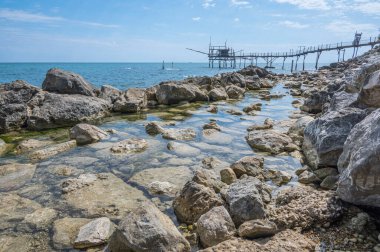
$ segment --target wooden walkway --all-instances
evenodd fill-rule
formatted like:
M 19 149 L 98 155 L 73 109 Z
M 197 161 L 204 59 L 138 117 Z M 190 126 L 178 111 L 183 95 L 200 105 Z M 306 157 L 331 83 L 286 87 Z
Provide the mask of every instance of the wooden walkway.
M 338 55 L 338 62 L 345 60 L 345 53 L 347 48 L 353 48 L 353 57 L 357 56 L 358 50 L 360 47 L 371 46 L 371 48 L 380 43 L 380 37 L 372 37 L 368 39 L 361 39 L 361 34 L 356 33 L 354 42 L 343 42 L 332 44 L 325 44 L 317 46 L 303 47 L 299 47 L 302 49 L 287 52 L 253 53 L 244 54 L 240 51 L 236 52 L 232 48 L 228 48 L 227 45 L 221 46 L 212 46 L 210 42 L 209 53 L 199 51 L 187 48 L 189 50 L 208 55 L 209 61 L 209 67 L 214 67 L 214 61 L 219 62 L 219 68 L 225 68 L 229 66 L 236 69 L 236 61 L 240 59 L 240 65 L 244 60 L 244 67 L 247 60 L 252 64 L 257 64 L 258 59 L 263 59 L 266 63 L 266 68 L 273 68 L 273 62 L 278 59 L 282 59 L 282 69 L 284 69 L 286 59 L 290 58 L 292 59 L 291 70 L 293 73 L 293 70 L 297 71 L 299 58 L 303 58 L 302 70 L 305 70 L 305 60 L 307 55 L 312 54 L 316 54 L 316 58 L 315 69 L 318 69 L 319 58 L 323 52 L 332 51 L 337 51 Z

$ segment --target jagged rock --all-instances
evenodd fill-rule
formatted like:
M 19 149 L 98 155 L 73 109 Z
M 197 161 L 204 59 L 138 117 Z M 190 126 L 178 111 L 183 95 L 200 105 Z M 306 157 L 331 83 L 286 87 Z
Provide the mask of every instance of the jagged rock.
M 217 87 L 219 88 L 215 88 L 210 91 L 209 91 L 208 95 L 211 101 L 215 101 L 226 100 L 228 99 L 228 96 L 226 90 L 222 87 Z
M 234 171 L 230 168 L 225 168 L 220 171 L 221 181 L 229 185 L 233 183 L 237 180 L 237 177 Z
M 78 234 L 81 227 L 85 225 L 91 221 L 90 219 L 80 218 L 70 218 L 66 217 L 62 219 L 60 219 L 55 221 L 53 225 L 53 237 L 54 247 L 57 249 L 71 249 Z
M 299 108 L 304 111 L 311 113 L 316 114 L 321 112 L 324 104 L 328 101 L 328 92 L 324 90 L 320 90 L 322 91 L 319 91 L 312 93 L 310 97 L 309 97 L 305 100 L 303 105 Z
M 331 190 L 335 190 L 337 186 L 337 183 L 339 179 L 339 175 L 328 175 L 330 176 L 325 177 L 321 183 L 320 186 L 321 188 Z
M 76 147 L 76 142 L 75 140 L 71 140 L 71 141 L 64 142 L 59 144 L 54 144 L 56 145 L 51 146 L 38 150 L 32 152 L 28 155 L 30 159 L 35 160 L 42 160 L 53 156 L 64 152 Z
M 271 179 L 273 183 L 274 183 L 278 186 L 280 186 L 288 183 L 291 181 L 292 177 L 290 174 L 284 171 L 270 169 L 266 172 L 265 177 Z
M 167 129 L 162 132 L 162 137 L 166 139 L 173 140 L 192 140 L 196 137 L 196 133 L 194 129 L 190 128 L 186 128 L 188 129 Z
M 265 118 L 264 124 L 260 125 L 256 124 L 253 125 L 248 127 L 247 130 L 248 131 L 262 130 L 271 129 L 273 128 L 274 124 L 273 120 L 269 118 L 267 118 L 266 120 Z
M 26 127 L 31 130 L 37 130 L 71 126 L 81 122 L 87 122 L 96 121 L 109 115 L 110 113 L 110 102 L 100 98 L 81 95 L 55 94 L 56 93 L 39 93 L 40 94 L 35 96 L 27 104 L 30 110 L 26 122 Z
M 269 73 L 266 69 L 250 65 L 238 71 L 238 73 L 242 74 L 244 76 L 253 76 L 257 75 L 259 78 L 263 78 L 267 76 Z
M 278 231 L 276 224 L 270 221 L 262 219 L 256 219 L 258 220 L 253 220 L 245 222 L 239 227 L 238 232 L 239 236 L 241 237 L 255 239 L 263 237 L 271 236 L 277 233 Z
M 312 172 L 306 170 L 299 175 L 298 180 L 300 183 L 307 184 L 313 183 L 320 182 L 320 179 Z
M 90 83 L 86 81 L 83 77 L 75 73 L 70 72 L 55 68 L 48 70 L 45 80 L 42 85 L 42 89 L 46 91 L 53 92 L 61 94 L 78 94 L 88 96 L 95 96 L 94 89 Z
M 0 165 L 0 191 L 6 191 L 15 190 L 21 187 L 31 180 L 33 177 L 35 172 L 36 166 L 37 165 L 31 164 L 26 164 L 12 163 L 10 164 Z
M 238 87 L 234 85 L 231 85 L 226 88 L 226 90 L 227 94 L 230 99 L 240 99 L 244 97 L 245 90 L 242 88 Z
M 171 184 L 170 182 L 164 181 L 163 182 L 159 181 L 154 181 L 148 185 L 148 191 L 152 194 L 161 194 L 170 195 L 174 191 L 175 185 Z
M 380 158 L 379 154 L 380 150 L 380 109 L 377 109 L 369 115 L 362 121 L 354 126 L 349 134 L 343 148 L 343 152 L 339 159 L 338 166 L 340 174 L 337 192 L 340 198 L 354 204 L 380 207 L 380 197 L 379 193 L 380 187 L 380 180 L 379 182 L 380 171 L 379 166 L 380 162 Z
M 245 174 L 249 176 L 258 177 L 262 177 L 263 171 L 264 162 L 264 158 L 255 156 L 246 156 L 237 161 L 230 166 L 238 178 Z
M 234 72 L 230 73 L 223 73 L 221 77 L 221 82 L 224 86 L 233 85 L 238 87 L 245 88 L 246 84 L 245 85 L 245 80 L 244 76 L 238 73 Z
M 152 204 L 145 203 L 135 210 L 127 214 L 122 220 L 114 234 L 113 234 L 109 243 L 109 248 L 111 252 L 134 251 L 177 251 L 181 252 L 190 251 L 190 245 L 186 239 L 181 235 L 172 221 Z
M 195 223 L 199 218 L 203 214 L 209 211 L 212 207 L 223 205 L 223 202 L 213 190 L 205 186 L 192 181 L 189 181 L 180 192 L 179 196 L 176 197 L 173 203 L 173 207 L 176 215 L 179 221 L 189 224 Z
M 218 193 L 222 190 L 221 189 L 225 184 L 220 181 L 217 177 L 215 173 L 212 171 L 207 170 L 203 169 L 197 169 L 192 179 L 192 181 L 197 183 L 198 184 L 205 186 L 212 189 L 216 192 Z
M 289 134 L 294 134 L 298 135 L 303 136 L 305 127 L 311 122 L 315 119 L 314 118 L 310 116 L 304 116 L 300 118 L 289 128 L 288 133 Z
M 246 221 L 254 219 L 260 219 L 265 217 L 266 213 L 264 202 L 261 195 L 262 184 L 258 179 L 251 177 L 243 179 L 237 180 L 235 183 L 231 184 L 226 193 L 226 200 L 229 206 L 230 213 L 232 218 L 237 226 Z
M 167 83 L 163 83 L 158 86 L 156 93 L 156 96 L 159 104 L 164 104 L 166 105 L 175 104 L 186 101 L 190 102 L 201 101 L 208 101 L 208 96 L 196 86 L 191 84 L 185 84 Z
M 157 85 L 150 87 L 145 90 L 148 102 L 149 101 L 155 101 L 156 103 L 157 99 L 156 94 L 158 87 Z
M 300 252 L 305 252 L 314 251 L 316 244 L 312 240 L 301 234 L 295 231 L 291 230 L 286 230 L 276 234 L 272 237 L 270 237 L 252 240 L 237 238 L 231 239 L 218 244 L 218 245 L 199 251 L 202 252 L 209 252 L 232 251 L 258 251 L 263 252 L 284 251 L 291 252 L 295 251 Z
M 337 165 L 338 159 L 342 152 L 344 143 L 348 135 L 353 127 L 362 120 L 364 119 L 367 114 L 365 110 L 361 110 L 356 108 L 345 108 L 339 111 L 331 111 L 311 122 L 307 126 L 304 131 L 304 135 L 303 150 L 308 163 L 313 169 L 317 169 L 318 166 L 327 166 L 336 167 Z
M 24 140 L 21 142 L 19 144 L 16 148 L 17 153 L 23 153 L 28 152 L 34 149 L 36 149 L 49 145 L 53 143 L 53 141 L 49 140 L 48 140 L 28 139 L 26 140 Z
M 77 144 L 79 145 L 83 145 L 92 143 L 97 142 L 100 140 L 108 137 L 108 134 L 104 131 L 93 125 L 85 124 L 81 123 L 83 124 L 78 124 L 72 128 L 71 128 L 69 133 L 70 137 L 70 139 L 75 139 Z
M 336 168 L 332 168 L 326 167 L 327 168 L 323 168 L 313 171 L 313 172 L 318 178 L 322 180 L 328 176 L 334 176 L 338 175 L 338 172 Z
M 72 208 L 80 210 L 88 216 L 91 217 L 105 216 L 114 219 L 121 219 L 127 212 L 136 208 L 138 202 L 142 202 L 147 200 L 142 191 L 139 190 L 127 184 L 121 179 L 110 173 L 101 173 L 97 174 L 83 174 L 76 178 L 66 180 L 62 185 L 63 193 L 62 198 Z
M 267 131 L 253 131 L 249 132 L 246 138 L 247 141 L 250 146 L 255 149 L 273 154 L 278 154 L 285 151 L 290 152 L 298 149 L 292 142 L 292 139 L 287 135 L 274 130 L 269 130 Z
M 155 122 L 149 122 L 149 123 L 145 125 L 145 129 L 148 134 L 151 135 L 155 135 L 163 133 L 165 131 L 164 128 L 159 125 Z
M 101 88 L 99 96 L 100 98 L 107 99 L 113 104 L 119 97 L 120 96 L 122 95 L 122 91 L 110 85 L 102 85 Z
M 210 157 L 205 157 L 202 161 L 202 167 L 206 169 L 221 169 L 219 168 L 225 167 L 226 163 L 225 163 L 217 158 L 212 156 Z
M 19 80 L 9 83 L 1 84 L 0 87 L 0 133 L 5 133 L 13 130 L 17 130 L 25 126 L 25 122 L 28 116 L 27 107 L 25 104 L 41 91 L 40 89 L 33 86 L 24 81 Z
M 113 105 L 113 109 L 115 112 L 134 113 L 139 111 L 143 109 L 147 106 L 147 96 L 145 90 L 146 89 L 136 88 L 131 88 L 126 91 L 115 101 Z
M 213 246 L 219 243 L 232 238 L 235 234 L 236 230 L 235 226 L 227 210 L 223 206 L 219 206 L 213 208 L 199 218 L 197 222 L 197 232 L 199 235 L 201 243 L 204 247 L 208 247 Z
M 73 244 L 75 248 L 79 248 L 81 249 L 86 248 L 93 247 L 104 244 L 108 241 L 112 234 L 114 230 L 114 226 L 110 219 L 106 217 L 102 217 L 91 221 L 80 228 L 77 236 Z
M 293 228 L 300 227 L 301 229 L 305 229 L 309 228 L 315 224 L 323 225 L 324 223 L 336 221 L 342 214 L 343 210 L 340 200 L 335 196 L 335 192 L 331 191 L 320 191 L 308 186 L 299 186 L 295 187 L 287 188 L 279 192 L 275 201 L 275 202 L 268 206 L 268 219 L 276 224 L 279 229 Z
M 257 90 L 261 89 L 261 81 L 259 76 L 257 75 L 253 75 L 252 78 L 250 78 L 246 76 L 246 86 L 248 90 Z
M 113 145 L 111 148 L 111 152 L 120 154 L 124 154 L 136 152 L 141 152 L 145 150 L 148 146 L 148 144 L 146 140 L 142 139 L 127 139 Z
M 344 91 L 340 91 L 342 92 L 337 92 L 332 96 L 328 110 L 331 111 L 338 111 L 346 107 L 350 107 L 351 106 L 357 101 L 358 97 L 358 93 L 348 93 Z
M 358 99 L 358 102 L 362 104 L 366 105 L 370 107 L 376 107 L 376 108 L 380 107 L 380 97 L 379 99 L 380 91 L 380 70 L 379 70 L 370 74 L 365 81 L 360 91 Z

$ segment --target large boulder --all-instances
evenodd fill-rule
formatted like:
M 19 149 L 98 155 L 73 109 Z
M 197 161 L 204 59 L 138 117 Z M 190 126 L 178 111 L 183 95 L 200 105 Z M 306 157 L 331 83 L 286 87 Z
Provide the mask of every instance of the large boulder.
M 260 130 L 256 130 L 258 131 L 253 131 L 249 132 L 246 138 L 247 143 L 253 148 L 261 151 L 268 152 L 272 154 L 278 154 L 285 151 L 290 152 L 295 150 L 298 148 L 293 143 L 291 138 L 287 135 L 275 130 L 270 130 L 266 131 Z
M 121 96 L 123 92 L 120 90 L 110 85 L 102 85 L 101 88 L 99 96 L 100 98 L 107 99 L 113 104 L 119 97 L 120 96 Z
M 366 106 L 379 108 L 380 106 L 380 70 L 374 72 L 370 75 L 368 77 L 365 81 L 360 91 L 358 99 L 359 103 L 366 105 Z
M 113 252 L 136 251 L 136 252 L 151 251 L 176 251 L 181 252 L 190 251 L 190 245 L 186 239 L 181 235 L 172 221 L 151 203 L 144 203 L 135 210 L 130 212 L 125 216 L 112 236 L 109 245 L 109 250 Z
M 251 65 L 250 65 L 238 71 L 238 73 L 242 74 L 244 76 L 254 76 L 256 75 L 261 78 L 266 77 L 270 72 L 269 73 L 266 69 Z
M 310 116 L 304 116 L 300 118 L 289 128 L 288 133 L 289 134 L 294 134 L 298 135 L 303 136 L 305 127 L 311 122 L 315 119 L 314 118 Z
M 329 111 L 337 111 L 346 107 L 349 107 L 353 105 L 357 101 L 358 97 L 358 93 L 348 93 L 344 91 L 340 91 L 342 92 L 336 92 L 331 98 L 329 107 Z
M 236 230 L 235 226 L 227 210 L 223 206 L 219 206 L 213 208 L 209 211 L 201 216 L 197 222 L 197 232 L 199 235 L 201 243 L 204 247 L 208 247 L 213 246 L 219 243 L 232 238 L 235 234 Z
M 233 85 L 239 87 L 244 88 L 245 90 L 246 84 L 244 76 L 239 73 L 235 72 L 232 73 L 226 73 L 222 74 L 221 79 L 221 83 L 225 86 Z
M 226 198 L 232 218 L 237 226 L 248 220 L 265 218 L 266 212 L 264 201 L 262 195 L 264 189 L 261 183 L 258 179 L 251 177 L 243 179 L 237 180 L 235 183 L 231 184 L 226 193 Z
M 131 88 L 126 91 L 114 102 L 113 109 L 116 112 L 132 113 L 137 112 L 143 109 L 147 106 L 147 97 L 145 89 L 137 88 Z
M 24 126 L 26 120 L 28 115 L 28 109 L 26 103 L 34 97 L 38 93 L 42 90 L 31 85 L 24 81 L 18 80 L 10 83 L 1 84 L 0 87 L 0 134 L 8 132 L 13 130 L 17 130 Z
M 215 101 L 226 100 L 228 99 L 228 95 L 224 87 L 218 87 L 216 88 L 215 88 L 210 91 L 209 91 L 208 95 L 211 101 Z
M 179 195 L 174 199 L 173 205 L 174 211 L 179 221 L 190 224 L 194 223 L 198 220 L 200 216 L 209 211 L 212 207 L 223 205 L 223 202 L 215 192 L 210 188 L 192 181 L 189 181 L 184 187 L 181 191 Z
M 342 152 L 344 143 L 348 135 L 353 127 L 362 120 L 363 120 L 368 113 L 364 110 L 353 108 L 345 108 L 338 111 L 331 111 L 327 113 L 308 124 L 304 131 L 304 137 L 303 148 L 305 156 L 309 164 L 313 169 L 317 169 L 320 166 L 329 166 L 336 167 L 337 165 L 338 159 Z
M 327 102 L 329 98 L 329 94 L 327 91 L 323 90 L 319 91 L 316 91 L 311 94 L 304 102 L 304 104 L 299 108 L 302 110 L 306 112 L 312 113 L 316 114 L 321 112 L 323 108 L 323 105 Z
M 237 161 L 230 166 L 238 178 L 245 174 L 249 176 L 258 177 L 262 176 L 263 173 L 264 159 L 265 158 L 253 156 L 246 156 Z
M 380 109 L 377 109 L 369 115 L 362 121 L 353 128 L 348 136 L 343 148 L 343 152 L 339 159 L 338 166 L 340 174 L 337 192 L 340 198 L 346 201 L 356 204 L 380 207 L 380 179 L 379 181 L 380 173 Z
M 167 83 L 163 83 L 158 86 L 156 93 L 156 97 L 159 104 L 163 104 L 168 105 L 173 104 L 177 104 L 181 102 L 208 101 L 208 96 L 196 86 L 192 84 L 185 84 Z
M 96 121 L 109 115 L 110 106 L 109 102 L 103 99 L 94 97 L 90 97 L 82 95 L 54 94 L 56 93 L 42 93 L 42 94 L 35 96 L 28 104 L 30 112 L 29 111 L 26 126 L 28 129 L 35 130 L 72 126 L 78 123 Z
M 256 219 L 258 220 L 253 220 L 245 222 L 239 227 L 238 232 L 239 236 L 254 239 L 264 237 L 271 236 L 278 232 L 278 230 L 276 224 L 270 221 L 262 219 Z
M 234 85 L 229 85 L 231 86 L 227 86 L 226 89 L 227 94 L 230 99 L 240 99 L 244 97 L 245 89 L 239 87 Z
M 279 229 L 296 228 L 307 229 L 317 224 L 321 225 L 339 220 L 343 212 L 343 207 L 341 201 L 336 197 L 335 192 L 331 191 L 317 190 L 308 186 L 298 186 L 296 187 L 291 187 L 280 191 L 275 200 L 268 207 L 268 219 L 276 224 Z
M 75 73 L 70 72 L 55 68 L 48 70 L 45 80 L 42 85 L 42 89 L 46 91 L 53 92 L 61 94 L 79 94 L 87 96 L 95 96 L 94 89 L 90 83 L 86 81 L 83 77 Z
M 105 138 L 109 135 L 104 131 L 93 125 L 87 124 L 81 123 L 83 124 L 78 124 L 72 128 L 71 128 L 69 133 L 70 135 L 70 139 L 75 139 L 77 143 L 77 144 L 81 145 L 93 143 Z

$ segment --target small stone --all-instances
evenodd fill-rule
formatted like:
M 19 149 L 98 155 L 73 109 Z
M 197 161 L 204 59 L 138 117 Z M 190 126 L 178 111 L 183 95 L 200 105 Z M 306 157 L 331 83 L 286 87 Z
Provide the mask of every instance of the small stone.
M 74 248 L 86 248 L 101 245 L 107 242 L 112 234 L 114 229 L 113 225 L 109 218 L 105 217 L 101 217 L 92 221 L 81 227 L 74 243 Z
M 295 173 L 297 176 L 298 176 L 304 172 L 305 171 L 309 169 L 307 168 L 309 167 L 305 166 L 301 168 L 296 170 Z
M 140 152 L 145 150 L 148 146 L 148 144 L 146 140 L 142 139 L 126 139 L 128 140 L 124 140 L 115 144 L 111 147 L 111 152 L 120 154 L 125 153 Z
M 266 176 L 270 178 L 277 186 L 280 186 L 289 183 L 292 178 L 292 176 L 288 173 L 284 171 L 280 171 L 271 169 L 267 172 L 267 174 Z
M 69 133 L 70 135 L 70 139 L 75 139 L 78 145 L 83 145 L 97 142 L 102 139 L 108 138 L 108 134 L 104 131 L 93 125 L 81 123 L 82 124 L 78 124 L 72 128 L 71 128 Z
M 175 186 L 169 182 L 163 181 L 165 182 L 158 181 L 154 181 L 148 185 L 148 189 L 150 193 L 155 194 L 169 194 L 174 190 Z
M 226 110 L 226 112 L 232 115 L 242 115 L 244 114 L 240 111 L 239 111 L 232 109 L 228 109 L 230 110 Z
M 322 180 L 328 176 L 333 176 L 338 175 L 338 173 L 337 169 L 333 168 L 321 168 L 323 169 L 314 170 L 313 172 L 318 178 Z
M 196 233 L 183 233 L 184 238 L 191 244 L 189 245 L 197 245 L 198 243 L 198 237 Z
M 218 107 L 217 106 L 211 105 L 207 110 L 208 112 L 213 113 L 217 113 L 218 111 Z
M 149 122 L 149 123 L 145 125 L 145 129 L 148 134 L 151 135 L 155 135 L 163 133 L 165 131 L 164 128 L 163 128 L 155 122 Z
M 214 121 L 213 121 L 209 123 L 204 125 L 203 128 L 204 129 L 214 129 L 218 131 L 221 131 L 221 129 L 219 125 Z
M 319 182 L 320 180 L 315 174 L 311 172 L 306 170 L 307 171 L 302 172 L 299 176 L 298 180 L 300 183 L 307 184 Z
M 194 129 L 189 128 L 187 129 L 169 129 L 165 130 L 162 134 L 162 136 L 164 139 L 175 140 L 192 140 L 196 137 L 196 133 Z
M 239 228 L 238 231 L 239 236 L 241 237 L 254 239 L 269 236 L 271 236 L 277 233 L 278 231 L 276 224 L 268 220 L 260 219 L 256 219 L 258 220 L 253 220 L 244 222 Z
M 235 173 L 234 172 L 231 168 L 226 168 L 220 171 L 221 181 L 229 185 L 236 181 L 237 178 Z

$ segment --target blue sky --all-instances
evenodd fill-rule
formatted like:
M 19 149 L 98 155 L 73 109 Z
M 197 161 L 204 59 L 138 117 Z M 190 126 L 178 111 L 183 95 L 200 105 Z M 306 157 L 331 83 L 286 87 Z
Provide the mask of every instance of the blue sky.
M 201 62 L 207 59 L 203 56 L 184 49 L 188 47 L 206 51 L 211 37 L 214 44 L 222 44 L 227 40 L 228 44 L 236 49 L 242 49 L 246 52 L 285 51 L 296 49 L 301 45 L 307 46 L 340 41 L 352 41 L 355 30 L 363 32 L 363 37 L 378 36 L 380 26 L 380 0 L 199 0 L 45 0 L 38 1 L 26 0 L 0 0 L 0 62 L 158 62 L 162 60 L 180 62 Z M 323 55 L 324 60 L 335 59 L 335 53 Z M 311 56 L 309 61 L 315 58 Z

